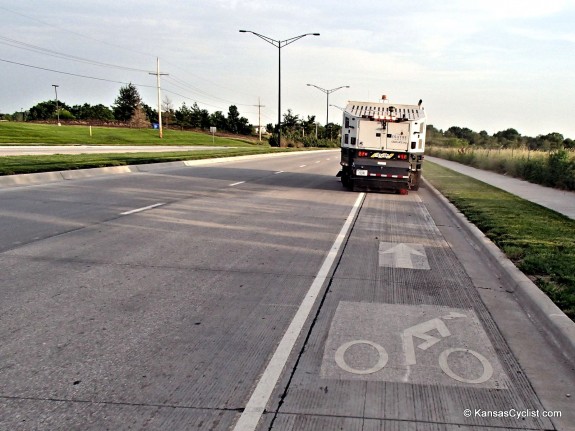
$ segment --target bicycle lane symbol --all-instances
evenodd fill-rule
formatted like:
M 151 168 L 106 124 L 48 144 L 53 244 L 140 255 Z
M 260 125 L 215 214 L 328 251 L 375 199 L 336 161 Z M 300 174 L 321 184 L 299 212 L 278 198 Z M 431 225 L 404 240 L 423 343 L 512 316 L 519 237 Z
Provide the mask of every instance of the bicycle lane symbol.
M 443 307 L 356 303 L 342 302 L 338 308 L 328 336 L 322 369 L 322 377 L 331 377 L 372 380 L 399 381 L 417 383 L 432 383 L 476 385 L 483 387 L 506 387 L 506 377 L 488 338 L 473 311 Z M 363 355 L 371 358 L 369 364 L 358 354 L 348 354 L 359 348 L 363 348 Z M 359 332 L 370 332 L 370 337 L 343 340 L 351 337 Z M 421 318 L 434 313 L 440 315 L 415 324 Z M 460 334 L 453 334 L 446 322 L 455 321 L 451 326 Z M 337 369 L 330 365 L 329 354 L 334 351 L 332 359 Z M 379 327 L 383 329 L 383 333 L 372 330 Z M 354 314 L 354 321 L 348 320 Z

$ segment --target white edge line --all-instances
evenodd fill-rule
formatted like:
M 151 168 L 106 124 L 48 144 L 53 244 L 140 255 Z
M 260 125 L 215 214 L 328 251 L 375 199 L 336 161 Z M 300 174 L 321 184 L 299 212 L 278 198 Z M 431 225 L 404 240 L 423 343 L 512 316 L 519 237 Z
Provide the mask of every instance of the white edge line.
M 157 203 L 155 204 L 140 208 L 124 212 L 121 213 L 121 215 L 128 215 L 154 208 L 160 206 L 165 205 L 165 203 Z
M 229 185 L 230 187 L 242 184 L 246 182 L 247 181 L 241 181 L 239 182 L 233 183 Z
M 365 193 L 360 193 L 351 211 L 302 302 L 257 384 L 244 410 L 232 431 L 254 431 L 256 428 L 274 389 L 288 360 L 290 354 L 317 299 L 324 283 L 347 235 L 354 219 L 365 196 Z

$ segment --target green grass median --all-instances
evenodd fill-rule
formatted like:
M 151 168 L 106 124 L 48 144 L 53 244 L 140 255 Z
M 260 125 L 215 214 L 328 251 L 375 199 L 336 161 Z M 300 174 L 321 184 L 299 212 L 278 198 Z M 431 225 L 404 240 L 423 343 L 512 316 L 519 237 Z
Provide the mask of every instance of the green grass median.
M 509 257 L 521 271 L 525 274 L 561 308 L 571 319 L 575 320 L 575 221 L 567 217 L 472 178 L 427 161 L 424 170 L 424 177 L 445 196 L 473 223 Z
M 247 148 L 233 148 L 217 150 L 201 150 L 172 152 L 136 153 L 124 153 L 82 154 L 74 155 L 8 156 L 0 157 L 0 175 L 9 175 L 89 168 L 155 163 L 175 161 L 239 156 L 293 151 L 289 149 L 280 149 L 268 147 L 249 147 Z
M 213 136 L 209 134 L 190 131 L 184 131 L 168 129 L 163 130 L 163 139 L 159 139 L 159 130 L 130 128 L 93 126 L 90 134 L 90 127 L 86 125 L 66 125 L 58 126 L 54 124 L 41 124 L 6 122 L 0 122 L 0 144 L 8 144 L 29 145 L 33 144 L 62 145 L 172 145 L 229 146 L 254 146 L 255 142 L 240 136 L 236 138 Z

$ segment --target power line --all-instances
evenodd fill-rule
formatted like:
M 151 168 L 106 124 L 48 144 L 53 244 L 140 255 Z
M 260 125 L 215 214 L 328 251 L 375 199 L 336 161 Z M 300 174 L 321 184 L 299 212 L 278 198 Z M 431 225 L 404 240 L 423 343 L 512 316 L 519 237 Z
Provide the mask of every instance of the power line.
M 67 75 L 79 77 L 89 79 L 110 82 L 114 83 L 127 84 L 131 84 L 128 82 L 120 81 L 103 78 L 96 77 L 84 75 L 68 72 L 61 71 L 32 65 L 21 63 L 3 59 L 0 58 L 0 61 L 7 63 L 41 70 Z M 133 85 L 141 87 L 150 88 L 157 88 L 151 85 L 137 84 L 132 83 Z
M 79 36 L 88 39 L 110 46 L 149 57 L 157 57 L 149 54 L 151 53 L 146 53 L 125 47 L 94 38 L 90 36 L 80 33 L 69 30 L 46 22 L 38 19 L 10 9 L 0 6 L 0 9 L 4 10 L 13 14 L 21 16 L 31 20 L 53 28 Z
M 250 104 L 245 104 L 237 103 L 233 101 L 215 96 L 211 95 L 211 94 L 192 85 L 184 81 L 173 76 L 169 76 L 166 80 L 172 83 L 172 85 L 184 90 L 189 91 L 200 94 L 202 96 L 219 101 L 239 106 L 254 106 Z
M 26 50 L 58 58 L 90 64 L 99 66 L 138 72 L 150 73 L 150 71 L 141 69 L 116 65 L 88 59 L 56 51 L 19 41 L 2 36 L 0 36 L 0 43 L 17 48 Z

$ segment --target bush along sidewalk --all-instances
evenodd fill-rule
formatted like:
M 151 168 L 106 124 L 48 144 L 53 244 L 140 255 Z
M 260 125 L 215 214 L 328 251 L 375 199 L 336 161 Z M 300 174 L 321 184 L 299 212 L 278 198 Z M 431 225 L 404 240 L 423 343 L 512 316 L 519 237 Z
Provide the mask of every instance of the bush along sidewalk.
M 502 150 L 463 148 L 450 148 L 430 147 L 427 151 L 428 155 L 454 161 L 481 169 L 493 171 L 498 173 L 520 178 L 533 183 L 565 190 L 575 191 L 575 152 L 564 150 L 549 152 L 521 150 Z

